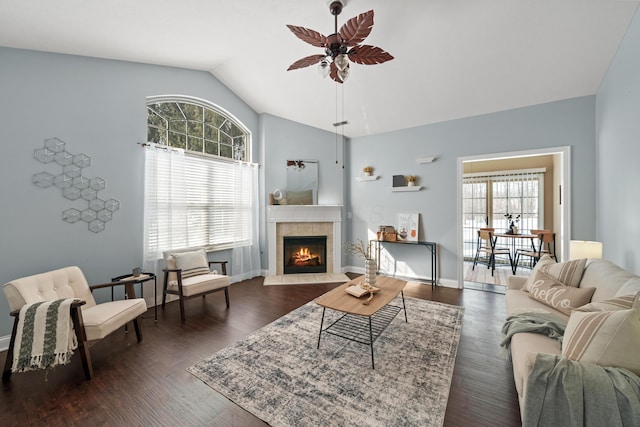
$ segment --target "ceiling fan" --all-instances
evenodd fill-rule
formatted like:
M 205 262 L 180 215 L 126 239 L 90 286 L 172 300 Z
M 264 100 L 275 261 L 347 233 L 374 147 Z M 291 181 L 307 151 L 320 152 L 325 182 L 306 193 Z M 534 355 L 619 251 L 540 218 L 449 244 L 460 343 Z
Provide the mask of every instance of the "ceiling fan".
M 324 48 L 324 54 L 311 55 L 296 61 L 288 67 L 288 71 L 306 67 L 319 63 L 318 70 L 323 77 L 329 76 L 338 83 L 342 83 L 349 77 L 349 61 L 366 65 L 380 64 L 395 59 L 392 55 L 378 47 L 359 44 L 370 34 L 373 24 L 374 10 L 368 11 L 348 20 L 338 31 L 337 18 L 345 4 L 344 0 L 335 0 L 330 2 L 329 7 L 331 13 L 335 18 L 334 33 L 327 37 L 313 30 L 298 26 L 286 25 L 297 37 L 313 46 Z

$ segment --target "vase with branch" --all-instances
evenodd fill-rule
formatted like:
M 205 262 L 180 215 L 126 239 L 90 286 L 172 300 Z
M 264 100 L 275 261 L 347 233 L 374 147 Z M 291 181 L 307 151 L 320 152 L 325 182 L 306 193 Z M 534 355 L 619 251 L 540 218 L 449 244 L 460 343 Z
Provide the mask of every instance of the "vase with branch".
M 504 214 L 505 218 L 506 217 L 509 224 L 509 228 L 507 232 L 507 234 L 518 234 L 518 230 L 517 223 L 519 222 L 520 218 L 520 214 L 515 215 L 508 213 Z
M 359 238 L 355 243 L 351 242 L 346 242 L 344 246 L 346 252 L 350 255 L 355 255 L 364 258 L 365 264 L 365 278 L 364 282 L 357 285 L 369 293 L 369 298 L 364 303 L 365 305 L 370 303 L 374 296 L 376 277 L 376 272 L 377 268 L 376 261 L 372 256 L 370 244 L 366 244 Z

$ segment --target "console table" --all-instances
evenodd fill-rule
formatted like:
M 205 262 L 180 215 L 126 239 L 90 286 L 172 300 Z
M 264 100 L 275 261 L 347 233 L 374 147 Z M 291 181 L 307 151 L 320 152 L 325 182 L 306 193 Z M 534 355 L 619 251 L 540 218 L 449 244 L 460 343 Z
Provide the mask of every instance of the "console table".
M 430 251 L 431 267 L 431 280 L 423 279 L 431 282 L 432 288 L 436 285 L 437 273 L 437 242 L 421 241 L 398 241 L 376 240 L 370 240 L 369 244 L 374 246 L 375 255 L 377 264 L 377 269 L 379 272 L 380 266 L 380 253 L 383 246 L 387 244 L 412 246 L 415 247 L 420 246 L 425 248 Z

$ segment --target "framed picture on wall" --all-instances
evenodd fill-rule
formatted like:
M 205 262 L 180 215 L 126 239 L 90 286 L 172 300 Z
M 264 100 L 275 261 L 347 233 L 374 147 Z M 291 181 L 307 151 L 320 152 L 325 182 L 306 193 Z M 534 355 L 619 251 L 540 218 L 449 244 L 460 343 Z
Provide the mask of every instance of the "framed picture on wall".
M 397 236 L 398 240 L 409 241 L 418 241 L 418 237 L 420 214 L 418 213 L 398 213 L 398 219 Z

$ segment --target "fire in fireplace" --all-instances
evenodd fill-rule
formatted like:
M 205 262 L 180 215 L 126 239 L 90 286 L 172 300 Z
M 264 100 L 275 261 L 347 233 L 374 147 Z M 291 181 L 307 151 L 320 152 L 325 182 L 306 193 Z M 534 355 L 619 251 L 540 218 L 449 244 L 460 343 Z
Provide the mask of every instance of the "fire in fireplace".
M 326 260 L 326 236 L 285 236 L 283 241 L 284 243 L 283 248 L 284 254 L 283 258 L 284 264 L 284 274 L 311 273 L 321 273 L 327 271 Z

